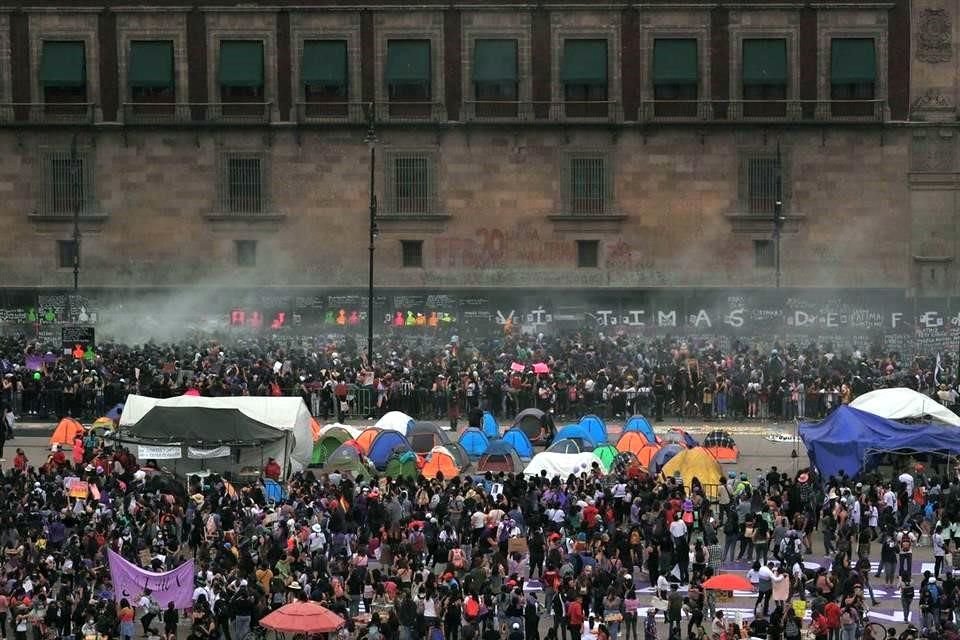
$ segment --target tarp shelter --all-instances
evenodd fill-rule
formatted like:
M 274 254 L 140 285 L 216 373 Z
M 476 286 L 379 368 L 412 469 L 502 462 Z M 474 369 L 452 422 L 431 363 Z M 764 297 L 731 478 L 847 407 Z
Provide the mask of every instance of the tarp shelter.
M 432 422 L 421 421 L 416 422 L 408 434 L 408 440 L 413 450 L 417 453 L 426 453 L 431 451 L 434 447 L 449 443 L 450 439 L 446 431 L 436 424 Z
M 411 416 L 399 411 L 390 411 L 382 416 L 374 425 L 377 429 L 385 429 L 397 431 L 408 437 L 410 429 L 414 426 L 415 422 Z
M 441 474 L 445 480 L 458 476 L 462 468 L 457 463 L 454 455 L 445 446 L 437 446 L 431 450 L 423 467 L 420 471 L 423 476 L 427 478 L 435 478 Z
M 703 441 L 703 447 L 708 451 L 721 463 L 736 463 L 739 458 L 739 450 L 734 440 L 727 431 L 715 430 L 706 435 Z
M 534 456 L 523 472 L 526 476 L 540 476 L 543 470 L 548 478 L 558 477 L 565 480 L 571 474 L 578 475 L 582 473 L 590 473 L 594 462 L 603 470 L 602 461 L 591 452 L 576 454 L 563 454 L 547 452 L 542 452 Z
M 374 441 L 382 432 L 382 430 L 375 427 L 369 427 L 363 431 L 355 438 L 354 438 L 362 453 L 369 456 L 369 451 Z
M 58 444 L 67 447 L 72 447 L 77 434 L 82 438 L 86 432 L 83 427 L 76 419 L 69 417 L 65 417 L 59 422 L 50 438 L 50 445 Z
M 417 459 L 415 454 L 411 451 L 406 451 L 398 454 L 396 452 L 388 461 L 384 473 L 387 477 L 394 478 L 415 479 L 418 475 Z
M 498 422 L 491 412 L 487 411 L 483 413 L 482 429 L 485 435 L 490 439 L 499 438 L 500 434 L 500 430 Z
M 960 430 L 950 426 L 926 424 L 903 424 L 848 406 L 841 406 L 820 423 L 801 423 L 799 431 L 811 461 L 824 479 L 843 471 L 853 477 L 876 466 L 878 454 L 918 452 L 960 455 Z
M 459 442 L 470 458 L 475 459 L 479 458 L 486 453 L 490 442 L 488 437 L 482 430 L 474 428 L 466 428 L 460 436 Z
M 533 456 L 533 445 L 531 441 L 523 430 L 517 427 L 513 427 L 504 434 L 502 440 L 510 445 L 520 458 L 524 460 L 530 460 Z
M 548 417 L 542 410 L 534 408 L 529 408 L 518 413 L 514 421 L 513 427 L 521 429 L 526 435 L 530 442 L 539 444 L 547 441 L 550 437 L 550 430 Z
M 597 445 L 608 442 L 606 425 L 604 421 L 596 415 L 589 414 L 582 417 L 578 424 L 587 430 L 591 440 Z
M 849 406 L 881 417 L 896 421 L 911 420 L 924 420 L 927 415 L 928 420 L 954 426 L 960 426 L 960 417 L 943 405 L 927 396 L 908 388 L 899 387 L 872 391 L 855 398 Z
M 360 435 L 360 431 L 352 427 L 338 424 L 332 424 L 321 428 L 320 436 L 314 444 L 311 464 L 316 465 L 323 464 L 327 458 L 335 449 L 348 440 L 354 439 Z
M 690 492 L 693 478 L 697 479 L 703 487 L 706 497 L 714 501 L 717 497 L 717 483 L 723 476 L 723 470 L 715 458 L 702 447 L 696 447 L 680 452 L 664 465 L 661 471 L 665 476 L 673 476 L 678 474 L 682 479 L 685 489 Z
M 590 443 L 595 447 L 598 443 L 591 435 L 586 427 L 578 424 L 574 425 L 567 425 L 558 430 L 553 441 L 557 441 L 570 438 L 574 438 L 586 441 Z
M 178 443 L 203 446 L 208 445 L 258 445 L 275 441 L 284 437 L 284 432 L 247 416 L 238 410 L 229 408 L 173 407 L 156 406 L 146 413 L 136 424 L 125 430 L 126 437 L 145 442 Z
M 310 425 L 311 415 L 303 399 L 299 396 L 276 397 L 272 396 L 227 396 L 221 397 L 187 396 L 159 399 L 136 395 L 128 395 L 119 422 L 122 431 L 136 423 L 154 406 L 176 407 L 227 408 L 237 409 L 252 419 L 289 433 L 289 439 L 264 448 L 264 456 L 271 456 L 279 460 L 285 460 L 283 453 L 284 443 L 288 446 L 290 466 L 294 472 L 307 466 L 311 461 L 314 442 Z
M 687 449 L 681 445 L 674 443 L 670 443 L 660 447 L 646 466 L 650 473 L 655 474 L 659 472 L 670 460 L 678 454 Z
M 479 459 L 476 465 L 476 469 L 478 473 L 484 473 L 488 472 L 497 473 L 501 472 L 506 473 L 517 473 L 522 470 L 523 464 L 515 452 L 511 449 L 507 451 L 491 453 L 490 451 Z
M 388 462 L 392 455 L 397 452 L 411 451 L 411 448 L 405 436 L 396 431 L 388 430 L 382 430 L 373 441 L 366 455 L 376 468 L 380 470 L 385 469 Z
M 592 442 L 583 438 L 562 438 L 554 441 L 545 451 L 557 453 L 579 453 L 593 451 L 594 447 Z
M 365 477 L 373 475 L 373 471 L 364 460 L 362 455 L 358 449 L 352 444 L 348 442 L 342 445 L 332 452 L 323 466 L 323 471 L 327 473 L 331 473 L 335 471 L 341 473 L 350 473 L 356 479 L 363 475 Z
M 651 423 L 643 415 L 634 415 L 629 418 L 624 427 L 623 431 L 624 433 L 634 431 L 638 432 L 644 435 L 650 443 L 654 443 L 658 440 Z
M 616 448 L 615 446 L 609 443 L 604 443 L 593 450 L 593 454 L 599 458 L 604 464 L 605 470 L 608 471 L 612 468 L 616 459 L 620 452 Z

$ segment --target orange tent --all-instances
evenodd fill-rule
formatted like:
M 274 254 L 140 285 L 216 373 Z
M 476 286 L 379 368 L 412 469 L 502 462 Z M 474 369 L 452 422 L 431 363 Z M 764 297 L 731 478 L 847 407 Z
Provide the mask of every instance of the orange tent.
M 311 417 L 310 425 L 312 440 L 315 443 L 320 440 L 321 429 L 320 425 L 315 418 Z
M 72 446 L 76 435 L 84 436 L 85 431 L 82 425 L 76 420 L 67 416 L 60 421 L 50 439 L 50 445 L 58 444 L 68 446 Z
M 660 451 L 661 446 L 657 444 L 647 444 L 639 451 L 635 453 L 635 454 L 640 465 L 645 469 L 649 469 L 654 456 Z
M 623 433 L 617 442 L 616 447 L 618 451 L 634 453 L 636 455 L 646 446 L 650 445 L 659 448 L 659 445 L 651 445 L 647 438 L 641 432 L 632 431 Z
M 440 472 L 445 480 L 459 475 L 460 471 L 453 456 L 444 446 L 437 446 L 432 449 L 421 471 L 423 476 L 431 479 L 436 478 Z
M 357 436 L 356 441 L 360 448 L 361 452 L 365 455 L 367 455 L 374 440 L 380 432 L 380 430 L 376 428 L 372 427 L 366 429 Z

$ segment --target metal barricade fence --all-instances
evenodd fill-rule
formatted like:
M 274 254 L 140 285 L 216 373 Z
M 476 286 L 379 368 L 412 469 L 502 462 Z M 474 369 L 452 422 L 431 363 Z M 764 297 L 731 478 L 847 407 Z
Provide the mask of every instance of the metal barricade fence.
M 359 387 L 349 391 L 347 396 L 349 407 L 349 417 L 354 418 L 365 418 L 373 415 L 374 405 L 374 389 Z

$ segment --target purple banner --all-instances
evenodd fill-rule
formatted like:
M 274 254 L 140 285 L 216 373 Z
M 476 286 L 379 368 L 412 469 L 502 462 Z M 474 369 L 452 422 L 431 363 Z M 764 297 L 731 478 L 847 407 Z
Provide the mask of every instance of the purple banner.
M 152 598 L 160 605 L 161 609 L 166 609 L 168 603 L 172 601 L 177 609 L 186 609 L 192 607 L 192 596 L 194 587 L 195 569 L 194 562 L 190 560 L 170 571 L 162 573 L 153 573 L 136 566 L 111 550 L 108 550 L 108 559 L 110 572 L 117 601 L 125 597 L 134 607 L 146 589 L 150 589 Z

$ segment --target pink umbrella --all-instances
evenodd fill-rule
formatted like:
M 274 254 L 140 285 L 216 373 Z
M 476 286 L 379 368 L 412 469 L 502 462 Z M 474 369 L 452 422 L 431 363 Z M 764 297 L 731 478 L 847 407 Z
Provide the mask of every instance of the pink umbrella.
M 512 362 L 510 366 L 510 369 L 515 372 L 522 372 L 525 370 L 525 366 L 523 364 L 516 362 Z
M 546 363 L 540 362 L 533 364 L 533 369 L 534 373 L 539 374 L 550 374 L 550 368 Z

